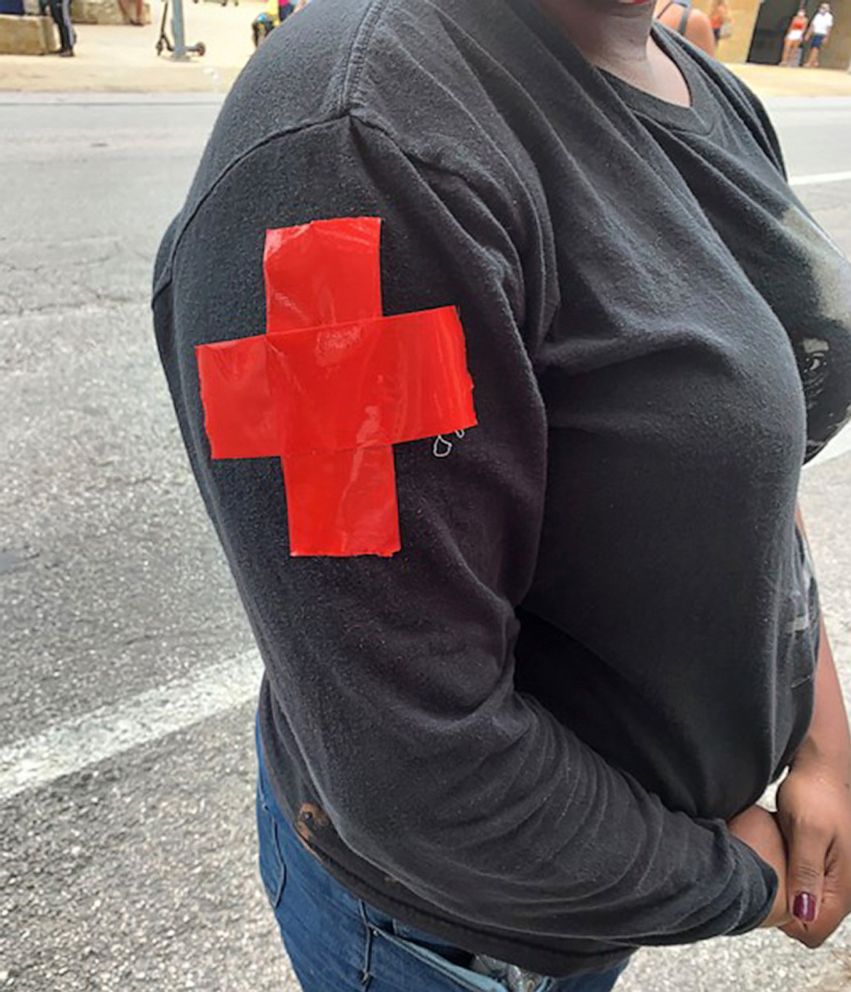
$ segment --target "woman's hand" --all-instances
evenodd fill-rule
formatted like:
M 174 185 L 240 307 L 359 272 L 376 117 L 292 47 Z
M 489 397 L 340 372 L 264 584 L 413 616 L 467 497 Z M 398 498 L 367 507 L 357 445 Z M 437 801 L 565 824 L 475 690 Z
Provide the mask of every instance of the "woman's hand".
M 778 821 L 787 846 L 788 858 L 787 876 L 788 908 L 794 919 L 781 927 L 785 933 L 811 948 L 819 947 L 836 929 L 851 909 L 851 787 L 850 762 L 810 758 L 796 761 L 777 793 Z
M 788 775 L 778 790 L 778 820 L 787 846 L 789 907 L 795 918 L 782 928 L 784 932 L 809 947 L 818 947 L 831 935 L 851 909 L 851 732 L 838 676 L 823 618 L 820 623 L 817 662 L 814 675 L 814 705 L 810 727 L 794 758 Z M 799 512 L 796 522 L 806 542 L 804 524 Z
M 788 903 L 786 879 L 787 875 L 787 856 L 783 838 L 775 816 L 761 807 L 754 805 L 730 820 L 728 826 L 731 833 L 750 847 L 759 857 L 773 868 L 778 878 L 779 884 L 772 910 L 760 926 L 765 928 L 770 927 L 781 927 L 789 923 L 792 919 Z

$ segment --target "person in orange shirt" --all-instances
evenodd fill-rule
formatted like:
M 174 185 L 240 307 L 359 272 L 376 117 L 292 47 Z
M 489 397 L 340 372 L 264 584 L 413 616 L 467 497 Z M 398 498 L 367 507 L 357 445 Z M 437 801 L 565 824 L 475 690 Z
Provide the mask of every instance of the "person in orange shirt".
M 726 0 L 714 0 L 709 16 L 710 25 L 716 44 L 721 40 L 725 25 L 732 25 L 732 18 Z
M 808 20 L 805 8 L 800 7 L 790 23 L 784 42 L 784 47 L 781 65 L 789 66 L 798 64 L 798 55 L 807 26 Z

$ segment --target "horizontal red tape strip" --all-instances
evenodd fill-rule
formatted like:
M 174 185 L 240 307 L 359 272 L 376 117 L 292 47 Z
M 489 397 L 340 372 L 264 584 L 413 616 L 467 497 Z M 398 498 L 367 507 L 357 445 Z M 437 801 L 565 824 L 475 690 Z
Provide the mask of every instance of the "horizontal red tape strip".
M 271 395 L 267 370 L 268 346 L 266 335 L 251 337 L 198 346 L 196 350 L 202 401 L 205 415 L 205 427 L 213 459 L 233 459 L 270 457 L 280 454 L 276 410 Z
M 278 411 L 280 451 L 286 455 L 388 445 L 430 437 L 475 426 L 476 420 L 472 397 L 473 383 L 467 370 L 464 335 L 457 311 L 451 307 L 437 309 L 267 336 L 271 353 L 268 367 L 272 393 Z

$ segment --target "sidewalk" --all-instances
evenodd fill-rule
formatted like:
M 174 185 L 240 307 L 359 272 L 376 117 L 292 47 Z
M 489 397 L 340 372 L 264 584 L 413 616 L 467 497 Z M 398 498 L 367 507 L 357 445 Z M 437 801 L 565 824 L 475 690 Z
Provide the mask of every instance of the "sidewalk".
M 189 63 L 173 63 L 166 52 L 158 58 L 154 52 L 162 10 L 161 0 L 152 0 L 152 24 L 145 27 L 77 25 L 78 39 L 75 59 L 60 59 L 54 56 L 0 56 L 0 91 L 49 92 L 87 91 L 94 92 L 202 92 L 225 92 L 253 51 L 250 26 L 253 19 L 266 5 L 260 0 L 242 0 L 239 6 L 184 0 L 187 44 L 203 41 L 207 50 L 203 57 L 193 57 Z M 762 97 L 851 96 L 851 72 L 749 65 L 730 66 Z
M 78 36 L 74 59 L 61 59 L 56 56 L 0 56 L 0 91 L 49 92 L 73 91 L 158 93 L 163 92 L 226 92 L 253 51 L 250 22 L 267 5 L 261 0 L 241 0 L 239 5 L 184 0 L 187 45 L 203 40 L 207 54 L 184 63 L 172 62 L 166 50 L 158 57 L 155 50 L 162 13 L 162 0 L 151 0 L 151 24 L 141 28 L 128 25 L 75 25 Z M 171 37 L 170 12 L 166 32 Z
M 808 69 L 750 64 L 748 63 L 728 66 L 763 99 L 777 97 L 810 97 L 851 96 L 851 72 L 835 70 Z

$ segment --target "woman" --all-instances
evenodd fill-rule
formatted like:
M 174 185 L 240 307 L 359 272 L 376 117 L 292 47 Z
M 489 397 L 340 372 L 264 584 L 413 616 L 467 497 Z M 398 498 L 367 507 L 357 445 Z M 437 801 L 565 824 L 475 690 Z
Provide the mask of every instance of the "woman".
M 607 991 L 639 946 L 680 944 L 772 926 L 815 948 L 839 925 L 851 904 L 851 740 L 796 504 L 801 465 L 833 438 L 851 408 L 851 268 L 788 188 L 775 135 L 758 100 L 725 69 L 653 21 L 653 4 L 595 0 L 324 0 L 261 46 L 228 97 L 185 205 L 160 246 L 153 294 L 157 340 L 193 469 L 231 566 L 266 665 L 258 716 L 260 870 L 291 961 L 305 992 Z M 755 803 L 786 770 L 775 817 Z
M 709 17 L 702 11 L 693 7 L 690 0 L 656 0 L 655 18 L 667 27 L 676 31 L 711 56 L 715 55 L 718 38 L 714 34 Z
M 709 16 L 710 24 L 716 44 L 721 40 L 724 26 L 728 24 L 732 26 L 732 18 L 730 14 L 729 7 L 725 0 L 713 0 Z
M 784 47 L 781 65 L 788 66 L 798 66 L 800 49 L 807 26 L 808 21 L 805 8 L 801 7 L 791 21 L 784 42 Z
M 58 54 L 62 57 L 74 57 L 75 53 L 74 48 L 76 41 L 76 32 L 72 22 L 70 0 L 49 0 L 49 6 L 51 14 L 58 31 L 60 40 L 60 48 Z

